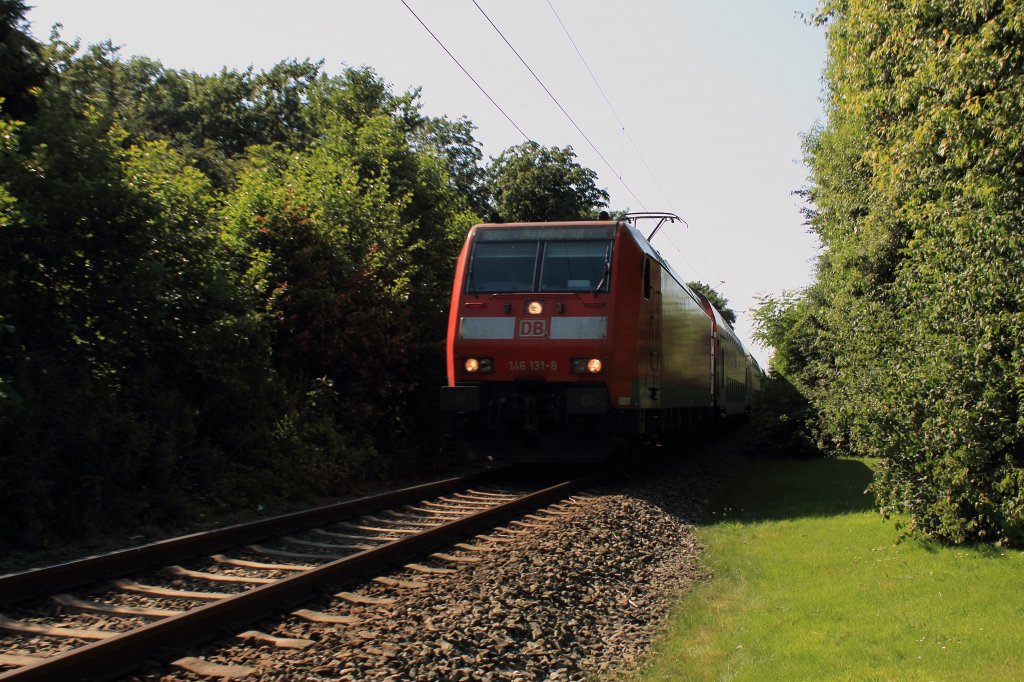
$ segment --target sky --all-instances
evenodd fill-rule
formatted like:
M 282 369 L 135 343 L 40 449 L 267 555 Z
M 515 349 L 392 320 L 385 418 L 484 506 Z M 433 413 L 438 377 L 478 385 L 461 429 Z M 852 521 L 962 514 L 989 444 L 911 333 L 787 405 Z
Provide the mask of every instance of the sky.
M 800 15 L 815 9 L 816 0 L 618 0 L 291 0 L 285 3 L 260 0 L 177 0 L 173 3 L 142 0 L 29 0 L 31 32 L 46 40 L 54 23 L 62 23 L 61 36 L 88 44 L 110 39 L 125 57 L 144 54 L 168 67 L 214 74 L 225 67 L 265 69 L 286 58 L 324 60 L 327 72 L 338 73 L 346 66 L 370 66 L 398 92 L 419 87 L 425 114 L 472 120 L 486 160 L 529 138 L 545 146 L 572 147 L 579 163 L 595 171 L 615 210 L 673 212 L 688 223 L 664 226 L 652 243 L 684 278 L 704 281 L 726 297 L 738 315 L 736 330 L 764 367 L 770 352 L 752 343 L 749 312 L 757 297 L 812 284 L 818 242 L 803 223 L 800 199 L 792 193 L 807 184 L 807 170 L 802 163 L 801 135 L 824 122 L 821 79 L 825 55 L 824 32 L 806 24 Z M 487 94 L 483 93 L 429 33 L 436 36 Z

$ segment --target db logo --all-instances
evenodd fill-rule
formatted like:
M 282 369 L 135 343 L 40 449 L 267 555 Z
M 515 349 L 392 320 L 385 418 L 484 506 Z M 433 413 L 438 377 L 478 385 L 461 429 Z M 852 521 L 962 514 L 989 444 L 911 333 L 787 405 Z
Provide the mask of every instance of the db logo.
M 547 336 L 547 320 L 543 319 L 522 319 L 518 321 L 518 337 L 543 337 Z

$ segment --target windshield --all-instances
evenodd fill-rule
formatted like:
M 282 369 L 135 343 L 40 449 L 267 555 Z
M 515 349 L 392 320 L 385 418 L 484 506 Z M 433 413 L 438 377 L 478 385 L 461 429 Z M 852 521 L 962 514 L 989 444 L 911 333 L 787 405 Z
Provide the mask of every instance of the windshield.
M 473 251 L 468 291 L 493 292 L 511 292 L 532 291 L 535 278 L 538 242 L 492 242 L 476 244 Z
M 492 293 L 519 292 L 607 291 L 609 287 L 611 241 L 531 241 L 479 242 L 474 245 L 471 261 L 467 291 Z
M 606 269 L 609 264 L 610 242 L 550 242 L 545 244 L 540 281 L 540 291 L 580 291 L 607 290 L 607 283 Z

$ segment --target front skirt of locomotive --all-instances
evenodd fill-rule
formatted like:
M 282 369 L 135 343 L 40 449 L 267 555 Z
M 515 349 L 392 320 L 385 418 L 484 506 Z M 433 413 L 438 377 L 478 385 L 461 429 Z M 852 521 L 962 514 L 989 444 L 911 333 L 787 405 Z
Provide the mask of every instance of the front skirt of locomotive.
M 464 384 L 442 388 L 441 403 L 443 411 L 453 414 L 453 428 L 474 457 L 513 462 L 583 462 L 604 460 L 611 456 L 622 435 L 632 430 L 628 413 L 610 409 L 607 387 L 603 384 L 516 381 Z

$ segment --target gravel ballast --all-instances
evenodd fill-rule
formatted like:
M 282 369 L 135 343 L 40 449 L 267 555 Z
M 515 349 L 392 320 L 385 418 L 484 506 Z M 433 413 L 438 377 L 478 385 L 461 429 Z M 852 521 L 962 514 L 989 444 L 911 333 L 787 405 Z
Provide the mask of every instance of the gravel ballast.
M 587 491 L 570 502 L 536 514 L 545 521 L 528 520 L 513 533 L 491 532 L 510 541 L 498 543 L 468 538 L 471 544 L 493 550 L 475 553 L 452 551 L 480 559 L 467 564 L 424 562 L 455 569 L 453 573 L 425 575 L 402 569 L 390 574 L 391 578 L 427 584 L 422 589 L 400 589 L 372 583 L 345 588 L 363 595 L 395 599 L 390 604 L 353 604 L 336 598 L 304 606 L 311 609 L 360 618 L 358 626 L 311 623 L 291 617 L 254 624 L 254 628 L 277 636 L 312 640 L 314 644 L 301 651 L 233 642 L 214 644 L 192 653 L 214 663 L 255 667 L 255 671 L 243 679 L 278 680 L 386 679 L 391 680 L 584 680 L 634 670 L 641 665 L 653 639 L 662 633 L 671 604 L 694 582 L 708 578 L 699 561 L 700 548 L 692 524 L 700 517 L 721 476 L 713 451 L 666 466 L 656 466 L 613 489 Z M 200 679 L 195 673 L 167 668 L 138 676 L 137 680 Z

